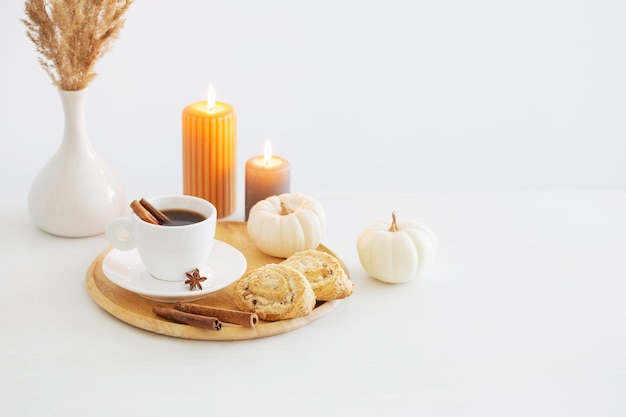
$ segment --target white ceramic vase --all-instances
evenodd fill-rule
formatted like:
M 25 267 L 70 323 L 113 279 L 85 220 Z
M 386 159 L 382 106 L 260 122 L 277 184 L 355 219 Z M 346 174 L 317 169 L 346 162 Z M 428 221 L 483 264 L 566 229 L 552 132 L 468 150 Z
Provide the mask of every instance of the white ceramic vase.
M 114 218 L 124 214 L 126 203 L 126 196 L 123 186 L 104 160 L 95 151 L 87 132 L 85 112 L 88 89 L 78 91 L 67 91 L 59 90 L 65 117 L 64 133 L 62 142 L 58 150 L 37 175 L 31 187 L 28 197 L 28 208 L 33 221 L 41 229 L 51 234 L 67 237 L 84 237 L 103 233 L 107 224 Z

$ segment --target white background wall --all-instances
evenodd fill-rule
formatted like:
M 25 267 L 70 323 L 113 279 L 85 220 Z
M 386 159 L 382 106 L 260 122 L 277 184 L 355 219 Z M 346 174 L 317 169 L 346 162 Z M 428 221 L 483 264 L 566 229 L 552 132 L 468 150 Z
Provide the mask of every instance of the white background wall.
M 261 153 L 264 140 L 271 139 L 276 153 L 292 161 L 292 190 L 370 190 L 601 189 L 626 189 L 626 2 L 619 0 L 455 0 L 427 1 L 405 0 L 264 1 L 136 0 L 128 15 L 126 25 L 110 53 L 97 65 L 98 77 L 91 85 L 87 111 L 89 131 L 95 146 L 121 177 L 131 196 L 181 191 L 181 111 L 186 104 L 204 99 L 208 83 L 214 83 L 219 100 L 231 103 L 238 110 L 238 145 L 239 181 L 242 185 L 244 160 Z M 56 89 L 36 62 L 36 54 L 19 19 L 23 17 L 23 1 L 11 0 L 0 4 L 0 102 L 1 170 L 3 187 L 23 190 L 58 146 L 62 135 L 63 115 Z

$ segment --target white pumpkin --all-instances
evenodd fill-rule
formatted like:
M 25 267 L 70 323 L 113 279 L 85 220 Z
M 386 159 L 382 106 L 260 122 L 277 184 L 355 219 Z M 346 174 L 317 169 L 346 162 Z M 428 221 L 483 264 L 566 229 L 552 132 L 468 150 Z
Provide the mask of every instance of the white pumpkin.
M 396 219 L 396 215 L 392 212 L 392 221 L 390 225 L 388 221 L 380 221 L 367 226 L 357 239 L 357 251 L 362 266 L 374 279 L 389 283 L 400 283 L 409 281 L 416 278 L 429 268 L 433 261 L 437 246 L 437 238 L 431 229 L 421 223 L 404 219 Z
M 253 243 L 263 252 L 274 257 L 286 258 L 299 251 L 317 248 L 326 232 L 326 218 L 323 208 L 317 200 L 300 193 L 286 193 L 276 196 L 272 196 L 258 202 L 250 209 L 247 225 L 248 234 Z

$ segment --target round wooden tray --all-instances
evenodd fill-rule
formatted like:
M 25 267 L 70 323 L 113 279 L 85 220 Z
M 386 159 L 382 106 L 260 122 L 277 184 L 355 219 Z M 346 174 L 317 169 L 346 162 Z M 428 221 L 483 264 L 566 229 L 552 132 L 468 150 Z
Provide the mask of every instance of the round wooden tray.
M 319 302 L 309 315 L 301 318 L 271 322 L 261 320 L 254 329 L 224 323 L 220 331 L 208 330 L 172 322 L 155 315 L 152 311 L 153 306 L 169 304 L 148 300 L 116 285 L 107 278 L 102 269 L 102 261 L 111 248 L 108 248 L 95 258 L 88 270 L 86 276 L 86 285 L 90 295 L 96 303 L 106 311 L 121 320 L 136 327 L 156 333 L 175 337 L 200 340 L 239 340 L 260 338 L 285 333 L 303 327 L 328 313 L 340 300 Z M 246 258 L 248 270 L 270 263 L 279 263 L 284 259 L 271 257 L 259 251 L 248 237 L 246 222 L 237 222 L 217 221 L 216 239 L 228 243 L 243 253 Z M 232 299 L 233 284 L 193 303 L 238 310 Z M 321 245 L 317 249 L 329 253 L 338 258 L 348 275 L 348 270 L 341 260 L 327 248 Z

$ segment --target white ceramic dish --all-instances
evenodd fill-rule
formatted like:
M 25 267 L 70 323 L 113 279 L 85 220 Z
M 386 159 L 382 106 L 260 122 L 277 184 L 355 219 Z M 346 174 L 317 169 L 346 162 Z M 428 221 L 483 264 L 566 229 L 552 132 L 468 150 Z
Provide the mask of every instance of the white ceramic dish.
M 208 278 L 201 284 L 203 289 L 190 290 L 188 285 L 184 281 L 172 282 L 157 279 L 148 273 L 138 254 L 137 250 L 123 251 L 113 249 L 103 258 L 102 269 L 108 279 L 117 285 L 150 300 L 169 303 L 198 300 L 231 284 L 243 275 L 247 267 L 247 262 L 243 254 L 231 245 L 215 240 L 213 248 L 205 265 L 199 268 L 201 276 Z

